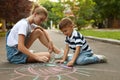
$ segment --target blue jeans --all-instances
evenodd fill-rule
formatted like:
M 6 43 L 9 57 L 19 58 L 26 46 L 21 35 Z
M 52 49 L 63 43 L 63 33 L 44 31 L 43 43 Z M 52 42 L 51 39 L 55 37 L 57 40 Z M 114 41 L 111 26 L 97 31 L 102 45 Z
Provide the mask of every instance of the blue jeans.
M 96 56 L 92 55 L 94 54 L 89 52 L 90 51 L 85 51 L 81 53 L 80 53 L 75 62 L 75 64 L 82 65 L 93 63 L 97 63 L 99 60 Z M 72 56 L 68 56 L 68 60 L 69 62 L 72 58 L 74 54 Z
M 18 50 L 17 47 L 11 47 L 7 45 L 7 38 L 10 32 L 9 30 L 6 35 L 6 46 L 7 58 L 10 63 L 20 64 L 21 63 L 26 63 L 27 58 L 28 56 Z

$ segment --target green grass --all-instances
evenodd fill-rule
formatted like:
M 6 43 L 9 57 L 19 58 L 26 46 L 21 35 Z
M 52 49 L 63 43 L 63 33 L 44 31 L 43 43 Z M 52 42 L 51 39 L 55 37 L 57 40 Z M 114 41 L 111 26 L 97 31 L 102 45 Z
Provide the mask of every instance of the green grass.
M 106 38 L 113 39 L 120 40 L 120 30 L 115 31 L 113 30 L 91 30 L 93 29 L 88 30 L 82 29 L 84 30 L 80 30 L 80 34 L 81 33 L 85 36 L 92 36 L 102 38 Z
M 0 37 L 5 37 L 6 33 L 7 32 L 0 32 Z
M 79 31 L 81 32 L 79 33 L 81 33 L 85 36 L 92 36 L 102 38 L 106 38 L 113 39 L 120 40 L 120 30 L 116 31 L 112 30 L 101 30 L 87 29 L 88 30 L 83 29 Z M 0 32 L 0 37 L 5 37 L 6 32 Z

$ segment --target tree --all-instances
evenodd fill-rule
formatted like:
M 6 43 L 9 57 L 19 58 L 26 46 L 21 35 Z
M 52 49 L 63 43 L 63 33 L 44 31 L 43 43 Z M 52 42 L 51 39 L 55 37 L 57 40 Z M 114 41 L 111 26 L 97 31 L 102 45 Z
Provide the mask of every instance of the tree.
M 108 0 L 110 1 L 106 0 L 94 0 L 92 1 L 96 2 L 96 4 L 94 12 L 95 13 L 94 16 L 95 17 L 97 21 L 101 21 L 102 22 L 106 20 L 107 20 L 108 25 L 107 26 L 107 27 L 112 28 L 120 28 L 120 4 L 119 6 L 120 2 L 119 0 Z
M 30 10 L 32 6 L 32 2 L 28 0 L 0 0 L 0 18 L 2 18 L 8 21 L 9 22 L 16 22 L 20 19 L 24 17 L 27 17 L 29 14 Z
M 71 7 L 71 9 L 74 15 L 74 21 L 76 25 L 76 26 L 79 30 L 83 27 L 86 26 L 91 23 L 92 15 L 93 15 L 93 11 L 95 3 L 91 0 L 75 0 L 74 2 L 68 1 L 63 4 L 69 4 Z
M 15 23 L 20 19 L 28 16 L 30 12 L 30 10 L 32 6 L 32 2 L 28 0 L 0 0 L 0 18 L 5 20 L 6 21 L 11 23 Z
M 60 2 L 51 2 L 47 0 L 43 3 L 40 2 L 42 6 L 44 6 L 48 11 L 48 20 L 46 25 L 48 25 L 46 26 L 50 25 L 50 21 L 52 20 L 54 25 L 55 25 L 56 28 L 56 26 L 59 22 L 61 19 L 62 17 L 63 19 L 64 13 L 63 12 L 64 8 L 61 4 Z M 42 0 L 40 0 L 40 1 L 41 1 Z

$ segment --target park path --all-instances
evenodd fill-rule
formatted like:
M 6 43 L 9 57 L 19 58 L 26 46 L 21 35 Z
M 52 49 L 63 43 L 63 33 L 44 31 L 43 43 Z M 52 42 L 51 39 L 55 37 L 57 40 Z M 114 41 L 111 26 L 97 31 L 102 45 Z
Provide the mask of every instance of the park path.
M 52 67 L 49 69 L 41 66 L 37 66 L 37 64 L 21 64 L 17 65 L 8 63 L 6 59 L 5 44 L 5 38 L 3 37 L 1 38 L 0 39 L 0 80 L 120 80 L 120 49 L 120 45 L 113 44 L 99 41 L 91 39 L 87 39 L 88 43 L 89 43 L 91 48 L 93 49 L 94 53 L 98 54 L 102 54 L 106 56 L 108 60 L 108 63 L 93 64 L 82 66 L 75 66 L 73 71 L 69 71 L 64 72 L 66 70 L 66 68 L 63 72 L 56 73 L 58 72 L 53 72 L 51 75 L 48 71 L 49 75 L 45 76 L 45 73 L 41 75 L 37 75 L 37 72 L 34 72 L 38 70 L 42 72 L 42 70 L 49 71 L 51 69 L 56 70 L 59 68 Z M 60 31 L 54 30 L 47 30 L 49 34 L 52 39 L 54 44 L 59 48 L 64 48 L 64 41 L 65 37 Z M 32 49 L 36 51 L 46 51 L 48 50 L 44 47 L 42 45 L 38 40 L 36 40 L 30 49 Z M 63 73 L 65 74 L 63 75 L 62 75 Z M 53 73 L 54 75 L 54 76 L 52 75 Z M 40 69 L 37 68 L 39 67 Z

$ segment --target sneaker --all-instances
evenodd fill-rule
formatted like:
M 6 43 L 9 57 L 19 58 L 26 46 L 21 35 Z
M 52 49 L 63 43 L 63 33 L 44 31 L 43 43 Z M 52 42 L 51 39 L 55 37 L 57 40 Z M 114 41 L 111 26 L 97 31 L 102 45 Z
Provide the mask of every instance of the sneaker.
M 50 58 L 49 63 L 54 63 L 55 61 L 55 54 L 51 53 L 51 57 Z
M 64 53 L 64 50 L 62 50 L 57 54 L 55 54 L 55 58 L 57 59 L 58 57 L 58 59 L 63 57 Z
M 32 53 L 34 53 L 36 51 L 34 50 L 28 50 Z
M 106 57 L 103 55 L 101 55 L 93 54 L 98 57 L 100 63 L 106 63 L 107 61 Z

